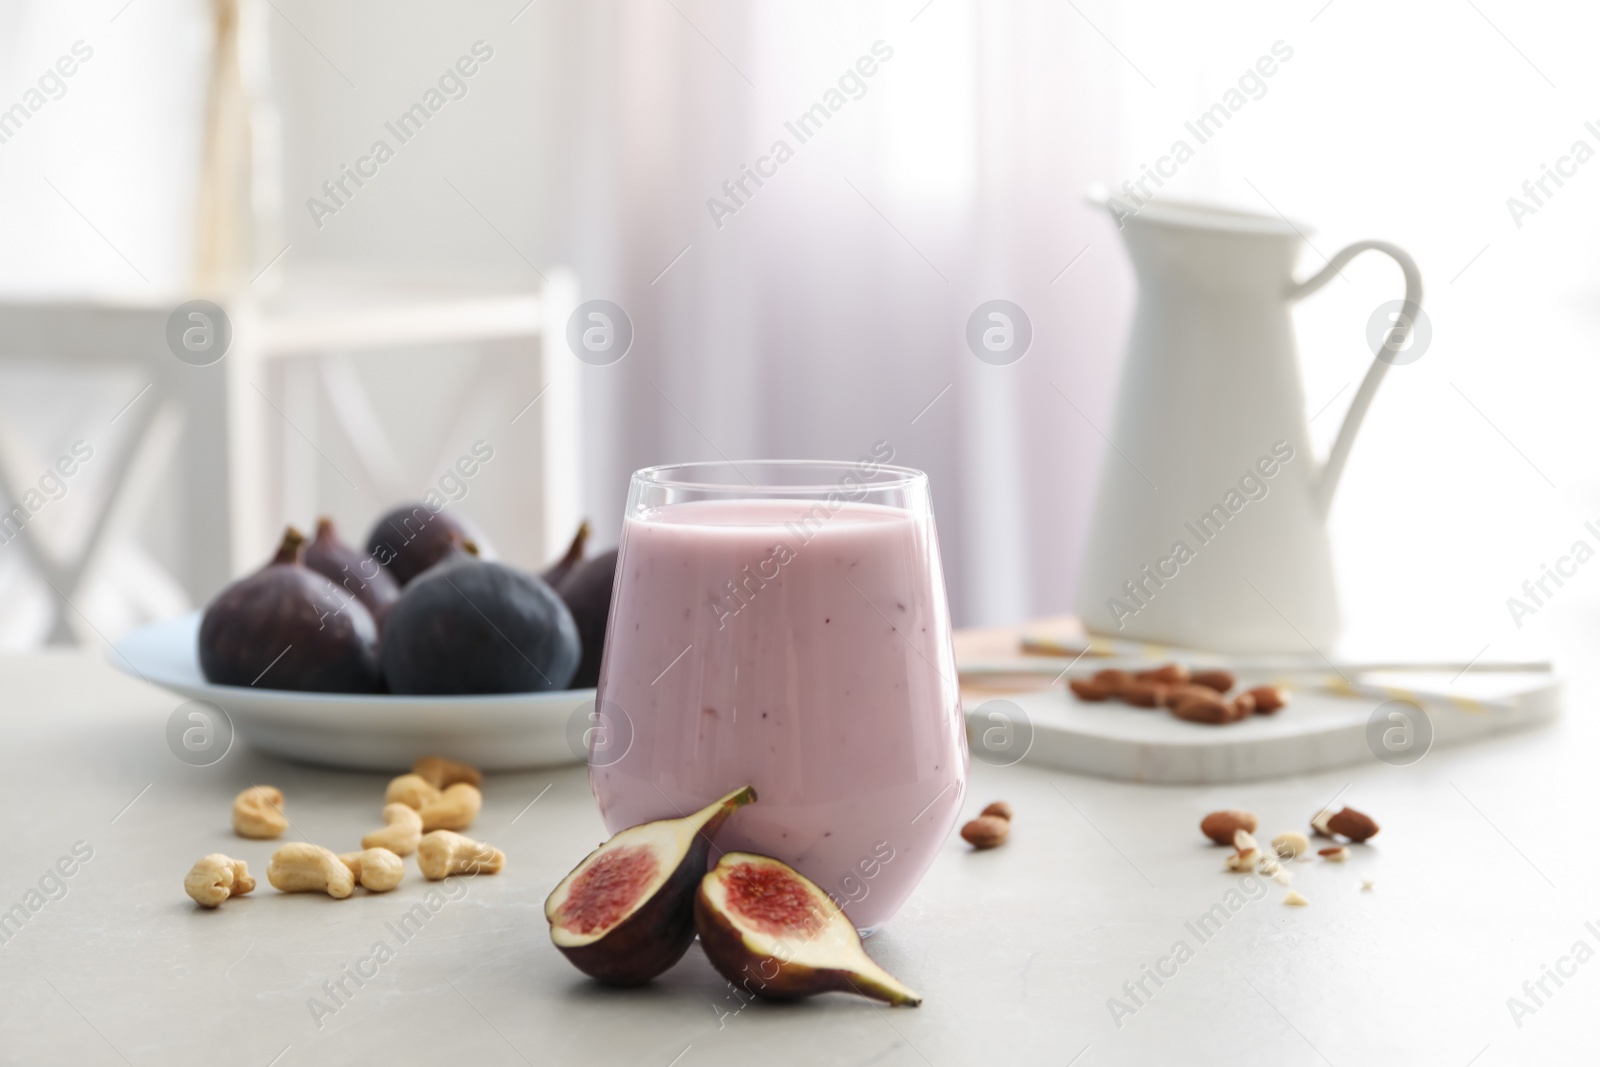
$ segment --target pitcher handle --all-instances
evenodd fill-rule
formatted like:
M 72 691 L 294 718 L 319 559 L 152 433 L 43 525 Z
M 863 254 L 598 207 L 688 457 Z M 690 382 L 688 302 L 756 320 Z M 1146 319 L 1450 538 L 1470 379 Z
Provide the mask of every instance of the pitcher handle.
M 1393 354 L 1403 350 L 1419 312 L 1423 293 L 1420 272 L 1411 257 L 1399 247 L 1384 241 L 1368 240 L 1352 244 L 1338 252 L 1322 270 L 1304 281 L 1294 284 L 1288 294 L 1288 300 L 1297 301 L 1319 290 L 1356 256 L 1369 249 L 1388 255 L 1399 265 L 1404 275 L 1405 293 L 1397 324 L 1390 328 L 1352 402 L 1314 486 L 1314 505 L 1319 516 L 1327 517 L 1333 495 L 1343 471 L 1356 433 L 1369 407 L 1380 382 L 1391 365 Z

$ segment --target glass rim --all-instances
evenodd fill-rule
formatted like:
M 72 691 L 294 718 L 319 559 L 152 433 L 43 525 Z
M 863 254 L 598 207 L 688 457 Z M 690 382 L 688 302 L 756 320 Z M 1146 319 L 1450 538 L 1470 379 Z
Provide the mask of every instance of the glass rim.
M 856 474 L 859 489 L 873 492 L 927 483 L 927 474 L 919 469 L 891 464 L 876 464 L 869 474 L 862 467 L 870 461 L 771 459 L 697 461 L 658 465 L 636 470 L 630 479 L 635 483 L 662 488 L 722 492 L 746 492 L 765 496 L 782 495 L 823 494 L 849 488 L 843 485 L 844 476 Z M 834 480 L 807 484 L 772 484 L 749 480 L 741 468 L 775 468 L 794 471 L 810 468 L 819 472 L 836 472 Z M 708 481 L 681 476 L 696 470 L 708 470 L 715 468 L 729 470 L 745 481 Z

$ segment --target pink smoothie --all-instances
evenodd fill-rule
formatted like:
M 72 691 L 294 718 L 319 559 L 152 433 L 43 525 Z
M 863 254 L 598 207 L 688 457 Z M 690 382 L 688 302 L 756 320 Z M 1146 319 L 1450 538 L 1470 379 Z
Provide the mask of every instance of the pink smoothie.
M 949 837 L 965 790 L 967 755 L 936 538 L 931 524 L 903 510 L 873 505 L 779 500 L 671 503 L 625 522 L 599 696 L 627 714 L 634 736 L 625 756 L 611 765 L 591 767 L 591 782 L 609 831 L 690 812 L 744 784 L 754 785 L 759 801 L 735 814 L 717 837 L 717 849 L 754 851 L 787 861 L 833 896 L 859 928 L 875 928 L 899 910 Z

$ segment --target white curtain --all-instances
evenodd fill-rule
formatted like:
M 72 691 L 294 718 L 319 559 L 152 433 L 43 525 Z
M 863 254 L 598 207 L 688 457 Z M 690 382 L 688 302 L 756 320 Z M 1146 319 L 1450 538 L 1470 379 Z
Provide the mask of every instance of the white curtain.
M 285 268 L 320 259 L 538 282 L 534 267 L 575 267 L 587 296 L 616 300 L 635 321 L 634 349 L 616 366 L 582 369 L 583 405 L 587 505 L 603 533 L 616 531 L 628 471 L 649 464 L 719 455 L 855 457 L 880 438 L 932 475 L 953 603 L 962 623 L 1004 622 L 1069 606 L 1094 478 L 1107 446 L 1116 367 L 1134 293 L 1115 229 L 1081 200 L 1090 183 L 1134 180 L 1281 41 L 1294 52 L 1160 193 L 1285 214 L 1314 225 L 1302 272 L 1356 238 L 1390 238 L 1422 264 L 1434 339 L 1427 357 L 1388 376 L 1355 450 L 1333 514 L 1336 553 L 1353 630 L 1440 620 L 1515 643 L 1503 601 L 1600 514 L 1585 438 L 1592 383 L 1600 162 L 1584 164 L 1517 226 L 1505 202 L 1589 133 L 1596 74 L 1584 51 L 1598 17 L 1589 6 L 1347 0 L 1195 5 L 1168 0 L 949 0 L 804 4 L 710 0 L 518 0 L 440 5 L 409 0 L 375 9 L 278 0 L 269 14 L 284 129 Z M 13 206 L 0 255 L 0 286 L 30 292 L 140 284 L 40 179 L 61 178 L 103 231 L 160 283 L 189 248 L 183 218 L 197 122 L 200 55 L 190 46 L 206 20 L 198 0 L 144 0 L 68 16 L 37 2 L 7 9 L 0 47 L 13 86 L 79 35 L 98 48 L 86 77 L 0 154 L 0 186 Z M 1363 332 L 1373 307 L 1400 294 L 1391 265 L 1362 260 L 1296 313 L 1314 438 L 1329 441 L 1369 354 Z M 302 205 L 476 39 L 496 50 L 470 89 L 340 214 L 318 230 Z M 995 297 L 1019 303 L 1034 324 L 1032 350 L 1008 368 L 979 363 L 962 340 L 973 307 Z M 818 102 L 880 41 L 893 52 L 804 145 L 784 127 Z M 719 227 L 705 204 L 784 138 L 795 153 Z M 179 72 L 153 36 L 181 44 Z
M 543 114 L 561 114 L 583 84 L 585 103 L 561 120 L 550 149 L 577 148 L 572 185 L 588 221 L 560 237 L 592 293 L 617 300 L 634 317 L 638 340 L 622 364 L 586 372 L 592 510 L 614 525 L 627 472 L 641 465 L 688 458 L 775 456 L 853 458 L 886 439 L 900 461 L 930 471 L 956 615 L 965 622 L 1010 620 L 1067 603 L 1089 484 L 1103 442 L 1051 385 L 1087 409 L 1105 409 L 1111 370 L 1100 355 L 1115 348 L 1127 294 L 1105 226 L 1080 206 L 1082 189 L 1108 168 L 1110 115 L 1096 106 L 1068 114 L 1061 102 L 1114 75 L 1115 59 L 1069 31 L 1070 9 L 939 2 L 922 12 L 908 5 L 836 5 L 822 13 L 783 5 L 638 5 L 552 14 L 552 38 L 586 46 L 550 49 L 572 81 Z M 1013 366 L 984 365 L 965 346 L 966 319 L 980 301 L 1013 299 L 1033 320 L 1033 349 Z M 820 101 L 839 106 L 819 129 L 799 126 L 799 118 Z M 767 179 L 723 189 L 759 165 Z M 794 155 L 776 163 L 778 141 Z

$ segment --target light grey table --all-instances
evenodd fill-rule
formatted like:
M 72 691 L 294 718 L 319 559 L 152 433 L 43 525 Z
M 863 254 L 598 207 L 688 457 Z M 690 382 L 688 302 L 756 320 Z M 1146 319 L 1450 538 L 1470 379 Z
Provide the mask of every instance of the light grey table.
M 549 945 L 541 905 L 550 888 L 604 835 L 581 768 L 490 777 L 476 833 L 508 852 L 504 874 L 476 879 L 401 940 L 393 927 L 429 890 L 414 870 L 395 893 L 342 900 L 277 894 L 262 878 L 273 844 L 235 839 L 228 827 L 229 799 L 246 784 L 282 786 L 297 835 L 345 849 L 374 824 L 384 777 L 291 766 L 240 747 L 213 768 L 189 768 L 167 751 L 162 729 L 177 699 L 124 677 L 86 653 L 0 659 L 0 803 L 7 834 L 0 856 L 0 910 L 39 905 L 0 948 L 0 1061 L 9 1064 L 259 1065 L 424 1063 L 701 1065 L 706 1064 L 1277 1064 L 1593 1064 L 1600 990 L 1600 851 L 1590 845 L 1598 749 L 1585 704 L 1593 679 L 1575 678 L 1565 719 L 1548 730 L 1432 755 L 1411 768 L 1380 766 L 1231 788 L 1154 788 L 1071 776 L 1031 767 L 975 767 L 967 809 L 1004 797 L 1017 809 L 1011 843 L 978 855 L 954 837 L 904 912 L 868 943 L 872 954 L 927 998 L 919 1009 L 890 1009 L 836 994 L 797 1004 L 741 1004 L 696 949 L 649 988 L 612 991 L 587 982 Z M 1275 884 L 1199 937 L 1195 921 L 1240 885 L 1195 829 L 1201 814 L 1224 805 L 1254 809 L 1266 834 L 1295 826 L 1336 795 L 1380 819 L 1384 832 L 1350 863 L 1295 866 L 1309 908 L 1284 907 Z M 247 859 L 262 885 L 250 896 L 201 912 L 180 889 L 190 863 L 214 849 Z M 393 956 L 360 986 L 345 977 L 382 940 Z M 318 1020 L 307 1003 L 343 977 L 348 996 Z M 1535 1009 L 1513 1019 L 1511 996 Z M 1170 974 L 1159 986 L 1145 974 L 1159 965 Z M 1183 941 L 1186 959 L 1163 961 Z

